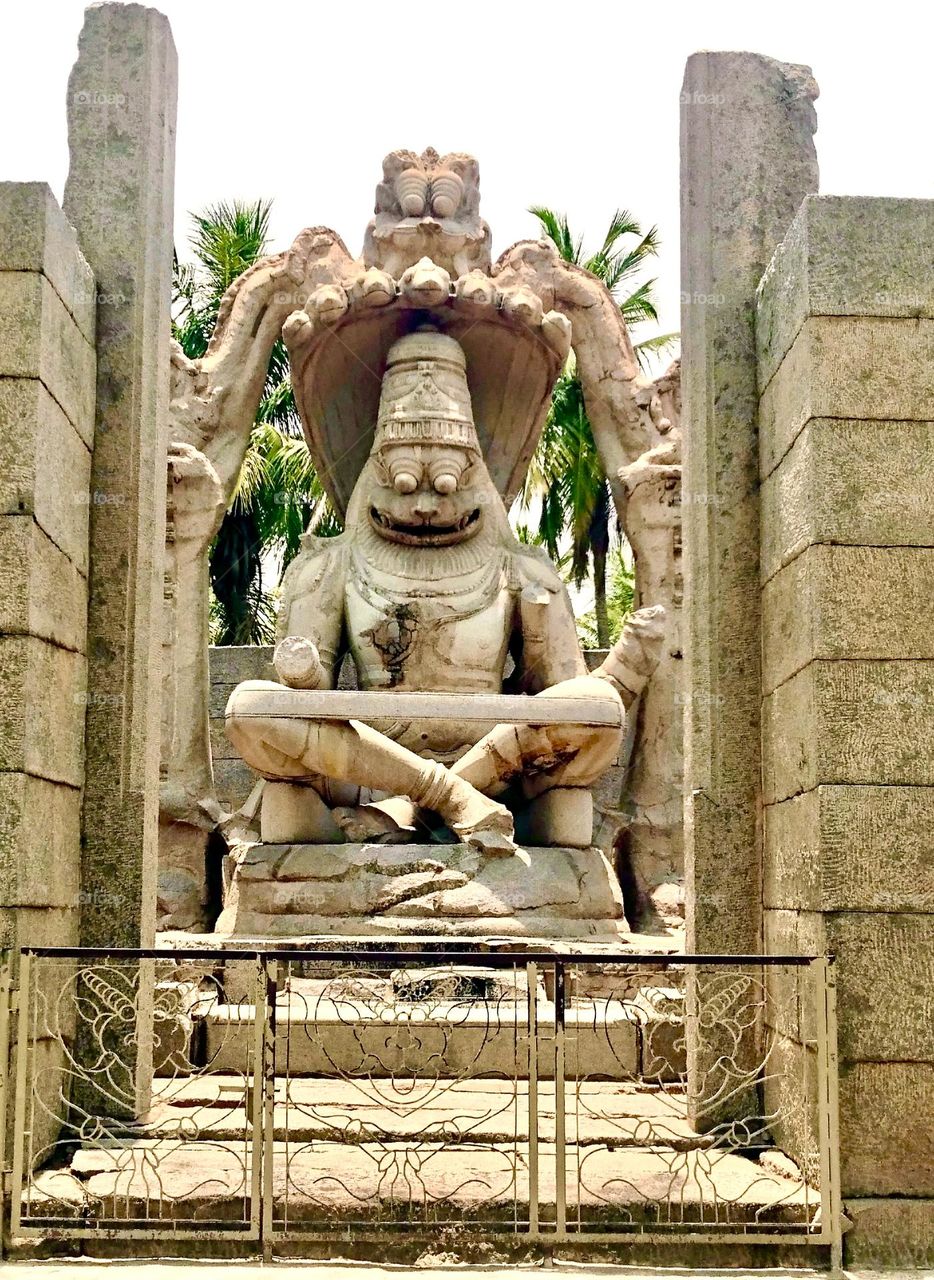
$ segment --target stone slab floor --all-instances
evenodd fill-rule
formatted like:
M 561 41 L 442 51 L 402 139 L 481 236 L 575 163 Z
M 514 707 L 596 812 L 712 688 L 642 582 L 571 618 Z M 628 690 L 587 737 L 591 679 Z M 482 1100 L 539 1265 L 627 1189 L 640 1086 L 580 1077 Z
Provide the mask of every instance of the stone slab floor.
M 544 1272 L 543 1280 L 584 1280 L 585 1275 L 595 1280 L 823 1280 L 827 1272 L 773 1269 L 757 1270 L 698 1270 L 683 1268 L 649 1269 L 590 1264 L 585 1266 L 568 1263 L 542 1264 L 527 1266 L 461 1266 L 439 1267 L 377 1266 L 367 1263 L 274 1263 L 271 1267 L 252 1262 L 206 1261 L 195 1264 L 168 1260 L 149 1263 L 112 1261 L 105 1264 L 79 1258 L 68 1263 L 32 1262 L 0 1264 L 0 1277 L 24 1280 L 24 1267 L 34 1268 L 37 1280 L 210 1280 L 205 1271 L 234 1272 L 233 1280 L 350 1280 L 398 1280 L 416 1270 L 419 1280 L 533 1280 L 535 1273 Z M 844 1271 L 847 1280 L 930 1280 L 931 1272 L 893 1270 L 884 1272 Z

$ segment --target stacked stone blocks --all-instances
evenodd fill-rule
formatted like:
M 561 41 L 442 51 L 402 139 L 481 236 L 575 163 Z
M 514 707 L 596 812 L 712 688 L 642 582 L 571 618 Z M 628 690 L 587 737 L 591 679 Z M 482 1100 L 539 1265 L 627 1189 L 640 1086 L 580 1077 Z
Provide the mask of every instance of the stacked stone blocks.
M 848 1258 L 891 1262 L 923 1259 L 890 1251 L 899 1241 L 934 1242 L 934 1154 L 934 860 L 931 835 L 934 812 L 934 633 L 929 623 L 934 581 L 934 291 L 929 266 L 934 256 L 934 202 L 809 196 L 804 202 L 760 285 L 757 318 L 760 414 L 763 804 L 764 808 L 763 904 L 766 950 L 836 953 L 839 991 L 842 1187 L 855 1223 Z M 786 1045 L 790 1068 L 800 1053 L 800 1027 Z
M 88 536 L 95 395 L 95 282 L 72 231 L 47 185 L 40 183 L 2 183 L 0 191 L 0 631 L 0 946 L 76 942 L 80 891 L 80 823 L 86 693 Z

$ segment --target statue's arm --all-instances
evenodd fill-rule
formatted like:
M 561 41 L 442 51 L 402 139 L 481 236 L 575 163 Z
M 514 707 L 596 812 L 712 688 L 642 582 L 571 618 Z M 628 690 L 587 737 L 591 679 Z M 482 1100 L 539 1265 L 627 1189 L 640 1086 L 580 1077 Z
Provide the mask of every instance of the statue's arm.
M 309 293 L 317 288 L 342 281 L 354 264 L 338 234 L 319 226 L 302 231 L 288 251 L 258 260 L 231 285 L 221 301 L 217 322 L 204 357 L 189 361 L 177 347 L 173 351 L 172 437 L 199 448 L 211 461 L 229 501 L 243 460 L 262 395 L 272 350 L 287 317 L 302 308 Z
M 549 241 L 527 241 L 511 246 L 493 267 L 493 277 L 499 287 L 524 285 L 541 298 L 543 307 L 561 312 L 571 323 L 571 340 L 587 412 L 600 457 L 611 485 L 616 510 L 621 516 L 626 499 L 617 477 L 619 470 L 657 444 L 665 428 L 655 384 L 641 372 L 623 316 L 605 285 L 588 271 L 562 259 Z
M 547 559 L 522 555 L 519 561 L 519 590 L 517 606 L 517 642 L 513 649 L 517 672 L 517 683 L 521 692 L 534 694 L 562 681 L 586 674 L 586 667 L 579 644 L 573 612 L 567 590 L 554 567 Z
M 346 573 L 346 557 L 343 539 L 306 537 L 306 546 L 291 563 L 282 580 L 282 603 L 277 624 L 277 639 L 281 644 L 286 638 L 299 637 L 310 642 L 316 647 L 322 670 L 317 687 L 334 689 L 344 654 L 344 588 Z

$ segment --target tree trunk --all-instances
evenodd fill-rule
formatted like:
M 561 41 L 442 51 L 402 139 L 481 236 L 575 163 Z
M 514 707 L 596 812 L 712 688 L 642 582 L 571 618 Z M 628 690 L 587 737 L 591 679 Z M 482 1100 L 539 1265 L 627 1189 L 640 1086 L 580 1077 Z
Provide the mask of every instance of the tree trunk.
M 607 556 L 606 551 L 593 549 L 594 606 L 596 620 L 598 648 L 610 648 L 609 623 L 607 609 L 606 586 Z

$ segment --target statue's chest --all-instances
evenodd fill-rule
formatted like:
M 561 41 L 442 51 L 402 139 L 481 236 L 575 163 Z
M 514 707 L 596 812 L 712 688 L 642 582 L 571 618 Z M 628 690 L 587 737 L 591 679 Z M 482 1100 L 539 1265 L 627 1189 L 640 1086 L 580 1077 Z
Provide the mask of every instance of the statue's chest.
M 453 597 L 436 597 L 389 600 L 370 588 L 362 589 L 352 582 L 347 585 L 346 610 L 349 644 L 363 687 L 434 691 L 501 692 L 503 670 L 512 626 L 513 601 L 505 586 L 479 605 Z

